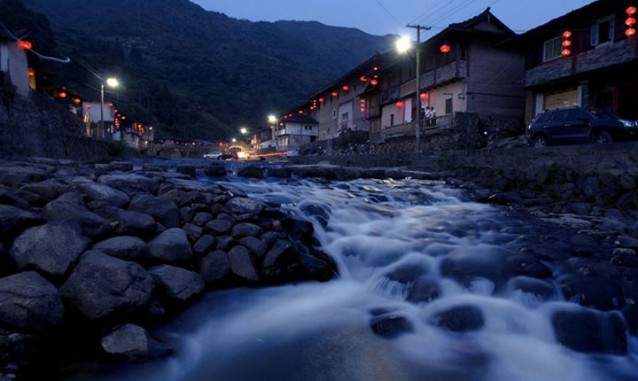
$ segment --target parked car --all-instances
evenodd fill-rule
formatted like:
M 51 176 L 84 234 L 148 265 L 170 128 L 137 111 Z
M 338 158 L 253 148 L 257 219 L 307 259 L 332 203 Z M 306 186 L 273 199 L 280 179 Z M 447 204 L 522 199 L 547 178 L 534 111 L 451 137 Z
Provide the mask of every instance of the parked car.
M 617 141 L 638 140 L 638 126 L 635 121 L 621 119 L 614 115 L 595 108 L 570 107 L 547 110 L 536 116 L 528 128 L 528 141 L 531 146 L 542 147 L 547 145 L 592 143 L 601 144 Z
M 220 155 L 222 155 L 222 152 L 210 152 L 203 155 L 203 158 L 210 159 L 215 159 L 219 158 Z
M 290 150 L 286 151 L 286 156 L 289 157 L 294 157 L 299 156 L 299 152 L 296 150 Z
M 225 160 L 238 160 L 239 158 L 237 151 L 228 151 L 230 152 L 223 153 L 218 156 L 218 159 Z

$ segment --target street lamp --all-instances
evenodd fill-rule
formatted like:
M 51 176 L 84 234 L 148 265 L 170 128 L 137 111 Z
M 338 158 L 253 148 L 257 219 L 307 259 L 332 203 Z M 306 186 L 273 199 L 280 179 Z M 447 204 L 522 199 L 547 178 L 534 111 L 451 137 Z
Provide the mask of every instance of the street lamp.
M 277 117 L 275 115 L 271 114 L 268 117 L 268 121 L 271 125 L 272 133 L 272 138 L 275 142 L 275 151 L 279 150 L 278 149 L 278 143 L 276 135 L 276 128 L 278 121 Z
M 104 87 L 105 83 L 103 81 L 101 84 L 101 91 L 100 114 L 100 134 L 104 134 Z M 111 77 L 106 79 L 106 85 L 112 88 L 117 88 L 115 87 L 119 86 L 119 81 L 115 78 Z
M 416 89 L 415 96 L 417 108 L 416 112 L 415 121 L 416 126 L 415 131 L 416 139 L 415 150 L 418 154 L 420 150 L 420 139 L 421 117 L 420 81 L 420 33 L 422 29 L 427 30 L 432 29 L 429 27 L 418 25 L 407 25 L 407 27 L 416 29 L 416 50 L 415 54 L 416 58 Z M 409 39 L 405 36 L 396 41 L 396 47 L 399 53 L 405 53 L 410 49 L 411 45 Z

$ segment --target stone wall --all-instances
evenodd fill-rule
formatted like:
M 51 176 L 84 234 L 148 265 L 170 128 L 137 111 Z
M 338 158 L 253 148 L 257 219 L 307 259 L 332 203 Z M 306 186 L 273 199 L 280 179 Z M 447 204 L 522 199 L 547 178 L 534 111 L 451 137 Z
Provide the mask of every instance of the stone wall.
M 80 119 L 60 105 L 57 104 L 42 94 L 31 93 L 28 99 L 17 98 L 9 104 L 0 104 L 0 157 L 7 159 L 18 159 L 28 157 L 35 157 L 68 158 L 78 160 L 93 160 L 103 157 L 108 157 L 110 145 L 106 142 L 93 140 L 85 137 L 83 133 L 84 127 Z
M 319 156 L 293 158 L 296 164 L 309 164 L 323 162 L 339 165 L 363 167 L 386 167 L 399 166 L 431 172 L 434 177 L 451 178 L 473 183 L 480 187 L 501 192 L 511 192 L 511 197 L 523 196 L 529 199 L 537 197 L 541 197 L 549 201 L 566 203 L 585 202 L 596 205 L 638 210 L 638 143 L 630 142 L 605 145 L 586 145 L 539 148 L 520 147 L 515 149 L 442 151 L 428 155 L 405 153 L 365 155 Z

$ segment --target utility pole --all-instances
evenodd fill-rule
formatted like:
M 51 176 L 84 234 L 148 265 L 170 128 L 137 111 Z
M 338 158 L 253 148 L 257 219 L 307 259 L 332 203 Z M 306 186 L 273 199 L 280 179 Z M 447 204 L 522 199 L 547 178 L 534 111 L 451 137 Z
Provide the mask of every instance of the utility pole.
M 430 30 L 432 27 L 413 24 L 408 24 L 406 27 L 416 29 L 416 72 L 416 102 L 417 106 L 416 119 L 416 145 L 415 150 L 417 153 L 420 152 L 420 140 L 421 118 L 421 110 L 420 87 L 420 36 L 421 30 Z

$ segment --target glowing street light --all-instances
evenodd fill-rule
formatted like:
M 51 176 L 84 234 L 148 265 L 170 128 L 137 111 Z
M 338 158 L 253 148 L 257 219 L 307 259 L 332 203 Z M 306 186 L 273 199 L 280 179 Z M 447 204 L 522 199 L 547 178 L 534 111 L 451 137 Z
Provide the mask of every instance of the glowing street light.
M 415 121 L 416 126 L 415 131 L 416 142 L 415 147 L 416 152 L 420 152 L 420 137 L 421 119 L 420 78 L 420 34 L 421 30 L 428 30 L 432 28 L 419 25 L 407 25 L 407 27 L 416 29 L 416 50 L 415 54 L 416 58 L 416 94 L 415 98 L 417 107 Z M 402 37 L 396 41 L 396 48 L 399 53 L 405 53 L 410 49 L 411 45 L 409 38 L 405 37 Z
M 272 138 L 275 142 L 275 151 L 279 150 L 278 149 L 278 143 L 276 135 L 276 128 L 278 121 L 277 117 L 275 115 L 271 114 L 268 117 L 268 122 L 271 126 L 272 134 Z
M 248 131 L 246 127 L 242 127 L 241 129 L 240 127 L 240 133 L 243 135 L 247 134 Z
M 100 114 L 100 133 L 101 135 L 104 131 L 104 87 L 105 83 L 103 81 L 101 84 L 101 91 Z M 112 77 L 110 77 L 106 79 L 106 85 L 112 88 L 115 88 L 119 86 L 119 82 L 116 78 Z

